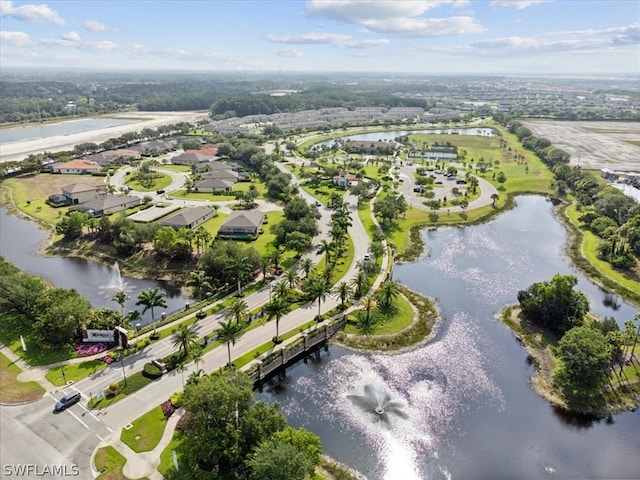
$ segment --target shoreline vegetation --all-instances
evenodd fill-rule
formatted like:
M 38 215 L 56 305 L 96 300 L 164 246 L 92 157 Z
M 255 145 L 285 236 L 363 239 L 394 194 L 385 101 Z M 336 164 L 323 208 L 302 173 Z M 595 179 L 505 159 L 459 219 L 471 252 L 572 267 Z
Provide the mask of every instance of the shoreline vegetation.
M 522 317 L 519 306 L 508 306 L 496 315 L 512 332 L 518 341 L 529 354 L 529 358 L 535 369 L 535 374 L 530 381 L 535 391 L 553 406 L 571 414 L 585 415 L 602 418 L 627 411 L 634 411 L 640 407 L 640 383 L 637 377 L 632 383 L 625 385 L 618 382 L 612 389 L 610 385 L 601 396 L 591 399 L 591 401 L 578 404 L 568 402 L 554 381 L 554 376 L 557 360 L 553 353 L 553 349 L 557 343 L 557 336 Z
M 524 150 L 527 166 L 526 171 L 509 171 L 509 192 L 502 188 L 498 204 L 480 208 L 476 215 L 454 215 L 450 220 L 424 211 L 417 220 L 401 222 L 402 232 L 393 235 L 403 235 L 405 247 L 397 253 L 395 260 L 404 262 L 413 261 L 424 253 L 426 246 L 421 237 L 421 232 L 424 228 L 467 226 L 486 222 L 503 212 L 515 206 L 517 196 L 531 194 L 553 197 L 547 177 L 548 168 L 531 152 Z M 404 326 L 394 333 L 382 335 L 368 335 L 339 332 L 332 341 L 344 347 L 360 351 L 391 353 L 401 352 L 430 341 L 437 335 L 444 320 L 435 304 L 431 299 L 398 285 L 400 291 L 414 309 L 414 320 L 409 327 Z M 126 275 L 132 277 L 166 279 L 167 275 L 174 279 L 181 274 L 180 270 L 166 270 L 162 266 L 144 265 L 139 262 L 132 263 L 102 251 L 95 251 L 72 244 L 65 246 L 56 241 L 55 231 L 51 224 L 32 216 L 19 205 L 12 190 L 5 185 L 0 190 L 0 203 L 6 206 L 9 213 L 25 217 L 47 231 L 47 236 L 39 246 L 39 254 L 86 258 L 101 262 L 118 262 Z M 584 236 L 580 228 L 566 211 L 573 202 L 551 198 L 560 204 L 554 210 L 555 215 L 568 231 L 569 239 L 566 250 L 573 263 L 584 272 L 587 277 L 633 304 L 640 305 L 640 293 L 626 287 L 608 276 L 589 261 L 583 250 Z M 553 387 L 545 376 L 535 375 L 534 388 L 554 405 L 564 408 L 569 408 L 553 391 Z M 505 145 L 522 148 L 516 136 L 506 131 L 503 126 L 491 122 L 488 126 L 498 131 L 498 138 L 504 139 Z M 543 373 L 551 362 L 542 349 L 537 357 L 532 356 Z M 299 154 L 305 147 L 324 139 L 316 136 L 304 138 L 296 149 Z M 505 322 L 518 338 L 526 336 L 521 325 L 513 321 Z M 628 403 L 612 408 L 613 413 L 637 407 L 637 397 L 634 407 Z M 505 156 L 499 168 L 514 160 Z M 496 155 L 508 155 L 503 151 L 497 149 Z M 353 133 L 340 132 L 340 136 Z M 520 340 L 527 349 L 525 340 Z M 534 176 L 537 171 L 540 178 Z M 394 237 L 387 240 L 393 242 Z M 533 342 L 531 348 L 537 344 Z

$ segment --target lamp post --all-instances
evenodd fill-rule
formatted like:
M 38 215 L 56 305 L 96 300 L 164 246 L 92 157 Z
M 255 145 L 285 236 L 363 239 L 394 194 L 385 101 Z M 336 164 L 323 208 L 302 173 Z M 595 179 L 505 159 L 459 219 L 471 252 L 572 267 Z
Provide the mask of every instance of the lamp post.
M 271 303 L 272 299 L 272 284 L 270 283 L 268 284 L 269 290 L 269 300 Z
M 66 379 L 65 375 L 64 366 L 61 366 L 61 372 L 64 384 L 66 385 Z
M 127 382 L 125 370 L 124 365 L 124 356 L 121 352 L 120 355 L 120 359 L 123 375 L 124 382 L 124 386 L 127 387 Z

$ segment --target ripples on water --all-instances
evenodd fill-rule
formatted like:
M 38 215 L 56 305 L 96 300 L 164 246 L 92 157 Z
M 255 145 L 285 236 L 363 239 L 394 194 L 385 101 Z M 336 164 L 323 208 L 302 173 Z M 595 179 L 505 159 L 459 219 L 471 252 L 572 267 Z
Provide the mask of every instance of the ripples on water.
M 396 356 L 348 354 L 326 365 L 321 377 L 302 377 L 292 386 L 299 394 L 296 398 L 305 398 L 304 404 L 295 400 L 282 407 L 287 415 L 298 415 L 311 412 L 315 415 L 320 414 L 321 420 L 332 423 L 337 417 L 345 421 L 338 426 L 343 434 L 357 432 L 375 452 L 383 470 L 379 478 L 408 480 L 425 478 L 425 472 L 421 471 L 425 454 L 436 460 L 444 437 L 454 418 L 463 410 L 468 408 L 470 398 L 500 405 L 502 401 L 500 390 L 487 375 L 475 342 L 476 328 L 465 313 L 454 317 L 445 337 L 434 344 Z M 347 395 L 360 394 L 366 384 L 373 384 L 388 391 L 393 399 L 405 404 L 409 419 L 392 416 L 389 427 L 375 421 L 371 414 L 364 412 L 347 399 Z M 309 399 L 313 399 L 313 408 L 309 408 Z

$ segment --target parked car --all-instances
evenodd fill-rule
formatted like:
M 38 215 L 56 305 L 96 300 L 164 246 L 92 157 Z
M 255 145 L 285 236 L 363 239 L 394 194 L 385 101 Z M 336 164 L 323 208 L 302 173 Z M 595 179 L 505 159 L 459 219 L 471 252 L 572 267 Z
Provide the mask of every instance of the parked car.
M 155 192 L 159 195 L 166 193 L 165 192 L 165 190 L 164 189 L 160 189 Z
M 69 393 L 64 396 L 58 401 L 54 407 L 55 411 L 62 411 L 74 404 L 80 401 L 81 395 L 79 391 L 75 391 L 70 393 Z

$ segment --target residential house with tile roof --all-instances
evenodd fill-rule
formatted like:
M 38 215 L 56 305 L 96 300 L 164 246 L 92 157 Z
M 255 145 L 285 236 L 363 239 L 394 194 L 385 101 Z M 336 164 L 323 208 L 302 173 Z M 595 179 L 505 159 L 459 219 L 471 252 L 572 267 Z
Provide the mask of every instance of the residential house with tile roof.
M 159 224 L 163 226 L 167 226 L 178 230 L 181 228 L 186 228 L 193 229 L 215 216 L 215 211 L 212 207 L 206 206 L 198 206 L 184 209 L 175 214 L 161 220 Z
M 89 174 L 98 172 L 101 168 L 98 162 L 93 161 L 86 159 L 76 159 L 56 165 L 51 172 L 57 174 Z
M 255 239 L 260 232 L 260 228 L 263 223 L 265 217 L 264 213 L 258 210 L 248 210 L 244 211 L 236 211 L 232 212 L 219 229 L 218 234 L 218 238 L 237 239 Z

